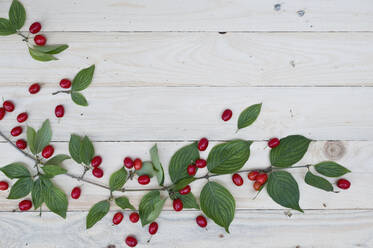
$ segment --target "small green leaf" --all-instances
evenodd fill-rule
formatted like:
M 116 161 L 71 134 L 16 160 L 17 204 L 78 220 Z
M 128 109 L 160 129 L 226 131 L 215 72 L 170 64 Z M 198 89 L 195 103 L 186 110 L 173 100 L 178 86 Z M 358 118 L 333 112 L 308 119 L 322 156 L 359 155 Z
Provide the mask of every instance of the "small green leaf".
M 203 188 L 200 195 L 200 202 L 202 211 L 206 214 L 206 216 L 213 220 L 216 224 L 225 228 L 226 232 L 230 233 L 229 232 L 229 227 L 234 218 L 235 210 L 235 200 L 231 194 L 226 188 L 215 182 L 208 182 Z
M 12 25 L 17 29 L 21 29 L 24 25 L 26 18 L 26 12 L 24 6 L 17 0 L 13 0 L 9 12 L 9 20 Z
M 81 137 L 77 135 L 72 134 L 70 138 L 69 145 L 69 152 L 74 161 L 75 161 L 80 164 L 82 161 L 80 157 L 80 151 L 82 140 L 81 142 Z
M 77 74 L 73 80 L 72 85 L 72 91 L 81 91 L 85 89 L 91 84 L 95 68 L 95 65 L 93 65 L 89 67 L 82 70 Z
M 27 140 L 28 146 L 31 152 L 35 155 L 36 155 L 35 142 L 35 140 L 36 132 L 34 128 L 28 126 L 27 129 Z
M 157 179 L 159 185 L 162 186 L 164 185 L 164 170 L 159 158 L 157 144 L 155 144 L 150 150 L 151 159 L 154 167 L 156 171 L 156 175 Z
M 29 47 L 29 52 L 32 58 L 38 61 L 45 62 L 53 60 L 57 60 L 57 58 L 50 54 L 44 53 L 37 50 L 35 48 Z
M 196 142 L 191 144 L 183 147 L 176 152 L 172 157 L 170 161 L 169 168 L 169 174 L 172 182 L 175 183 L 184 178 L 189 177 L 187 170 L 188 165 L 194 163 L 200 157 Z
M 12 163 L 1 168 L 0 169 L 7 177 L 11 179 L 18 178 L 26 177 L 30 177 L 31 175 L 29 171 L 24 165 L 25 164 L 18 162 L 14 162 L 16 163 Z
M 79 154 L 80 154 L 80 158 L 83 163 L 87 165 L 89 165 L 94 156 L 95 150 L 94 152 L 94 147 L 92 143 L 88 137 L 86 136 L 85 136 L 82 141 Z
M 42 204 L 44 202 L 43 189 L 44 186 L 40 178 L 38 178 L 38 179 L 34 181 L 31 193 L 33 205 L 34 205 L 34 209 L 38 209 Z
M 272 165 L 278 167 L 284 168 L 289 167 L 301 160 L 307 151 L 311 140 L 303 136 L 299 135 L 290 135 L 280 140 L 280 144 L 275 148 L 271 149 L 270 154 L 270 160 Z
M 70 156 L 63 154 L 59 154 L 55 156 L 48 160 L 45 164 L 46 165 L 61 165 L 61 163 L 65 160 L 70 159 Z
M 161 199 L 159 191 L 152 191 L 143 196 L 140 203 L 139 208 L 139 212 L 142 225 L 143 226 L 152 222 L 160 215 L 162 209 L 165 202 L 167 198 L 163 199 Z
M 11 188 L 10 193 L 8 197 L 8 199 L 19 199 L 24 197 L 28 195 L 31 191 L 33 185 L 33 181 L 31 177 L 23 177 L 16 181 L 16 182 Z
M 52 132 L 49 120 L 47 120 L 43 122 L 42 126 L 36 133 L 35 140 L 34 145 L 35 143 L 35 148 L 36 154 L 40 153 L 43 149 L 45 147 L 50 143 L 52 135 Z
M 109 184 L 109 188 L 110 186 L 111 191 L 113 191 L 121 189 L 127 180 L 127 174 L 128 174 L 125 168 L 123 167 L 120 168 L 120 169 L 113 173 L 110 177 Z
M 61 174 L 65 174 L 67 171 L 67 170 L 58 165 L 47 164 L 49 165 L 43 165 L 42 169 L 47 175 L 53 177 Z
M 207 161 L 207 167 L 210 172 L 217 174 L 230 174 L 242 168 L 249 158 L 250 154 L 250 146 L 252 143 L 251 141 L 237 140 L 232 141 L 217 145 L 210 151 Z
M 175 184 L 171 187 L 172 191 L 176 192 L 184 188 L 188 185 L 195 180 L 197 179 L 193 177 L 187 177 L 189 178 L 185 178 L 180 180 Z
M 256 120 L 259 115 L 261 110 L 262 105 L 261 103 L 259 104 L 252 105 L 247 108 L 241 112 L 241 113 L 238 120 L 238 129 L 241 129 L 246 127 L 250 125 Z
M 116 205 L 125 210 L 125 209 L 129 208 L 127 209 L 135 210 L 135 207 L 130 203 L 128 198 L 123 196 L 124 197 L 121 197 L 115 198 L 115 201 Z
M 68 202 L 66 194 L 59 188 L 53 185 L 49 186 L 46 186 L 45 193 L 44 197 L 45 203 L 49 209 L 51 211 L 55 213 L 63 218 L 66 218 L 66 214 L 68 205 Z
M 71 97 L 74 103 L 78 104 L 76 105 L 84 106 L 88 106 L 88 103 L 85 97 L 81 93 L 77 92 L 72 92 L 71 95 Z
M 293 178 L 291 174 L 285 171 L 278 171 L 270 173 L 267 184 L 267 191 L 269 195 L 275 202 L 284 207 L 289 208 L 303 212 L 299 205 L 299 190 L 298 185 L 294 178 Z
M 58 54 L 67 49 L 69 46 L 65 44 L 60 44 L 56 45 L 53 45 L 37 46 L 32 47 L 39 52 L 49 54 Z
M 351 171 L 339 164 L 332 161 L 324 161 L 326 162 L 322 162 L 315 165 L 315 168 L 317 172 L 325 176 L 332 177 L 339 177 L 344 175 L 347 173 L 351 172 Z
M 153 166 L 152 162 L 148 161 L 144 161 L 140 170 L 136 170 L 135 172 L 138 176 L 147 175 L 151 178 L 155 175 L 156 175 L 156 171 Z
M 196 209 L 200 209 L 199 205 L 198 204 L 194 195 L 191 192 L 185 195 L 181 195 L 180 193 L 176 193 L 175 199 L 176 198 L 181 199 L 181 200 L 183 203 L 183 208 L 189 209 L 192 208 Z
M 104 200 L 97 203 L 91 208 L 88 214 L 86 221 L 86 228 L 88 229 L 90 228 L 103 218 L 109 211 L 110 207 L 110 203 L 108 200 Z
M 0 36 L 5 36 L 9 35 L 14 34 L 16 33 L 16 29 L 10 22 L 10 21 L 4 18 L 0 18 Z
M 319 176 L 317 176 L 308 171 L 306 174 L 305 179 L 305 181 L 307 184 L 320 189 L 327 191 L 333 191 L 333 185 L 327 180 Z

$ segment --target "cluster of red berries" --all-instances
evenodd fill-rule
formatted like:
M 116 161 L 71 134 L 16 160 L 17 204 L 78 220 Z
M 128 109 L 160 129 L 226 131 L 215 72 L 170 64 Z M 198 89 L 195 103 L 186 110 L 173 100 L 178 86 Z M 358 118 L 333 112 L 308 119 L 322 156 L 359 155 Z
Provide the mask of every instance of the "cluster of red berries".
M 124 166 L 128 169 L 132 169 L 133 168 L 136 170 L 141 170 L 142 166 L 142 161 L 140 158 L 136 158 L 134 161 L 133 159 L 129 157 L 125 157 L 123 162 Z M 147 175 L 142 175 L 138 177 L 138 183 L 142 185 L 146 185 L 150 183 L 150 177 Z
M 39 22 L 35 22 L 31 24 L 29 28 L 29 32 L 32 34 L 36 34 L 40 32 L 42 27 L 40 23 Z M 35 35 L 34 40 L 35 44 L 39 46 L 44 46 L 46 44 L 47 40 L 45 36 L 38 34 L 40 35 Z
M 91 161 L 91 165 L 93 168 L 92 172 L 93 176 L 97 177 L 95 178 L 99 178 L 103 177 L 104 173 L 102 169 L 98 167 L 101 165 L 102 161 L 102 157 L 100 156 L 95 156 Z

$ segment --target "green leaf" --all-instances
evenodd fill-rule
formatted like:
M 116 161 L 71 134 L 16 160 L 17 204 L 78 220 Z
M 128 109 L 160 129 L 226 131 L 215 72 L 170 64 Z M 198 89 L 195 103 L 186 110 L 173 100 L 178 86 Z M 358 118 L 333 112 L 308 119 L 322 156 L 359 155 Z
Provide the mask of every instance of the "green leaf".
M 44 185 L 41 179 L 39 177 L 38 179 L 34 181 L 31 193 L 33 205 L 34 205 L 34 209 L 38 209 L 41 206 L 44 201 L 43 189 Z
M 17 33 L 15 28 L 10 22 L 10 21 L 4 18 L 0 18 L 0 36 L 5 36 L 13 34 Z
M 333 187 L 331 183 L 327 180 L 319 176 L 317 176 L 308 171 L 306 174 L 305 179 L 305 181 L 307 184 L 320 189 L 327 191 L 333 191 Z
M 0 169 L 7 177 L 11 179 L 18 178 L 26 177 L 30 177 L 31 175 L 29 171 L 24 165 L 25 164 L 18 162 L 14 162 L 16 163 L 12 163 L 1 168 Z
M 135 207 L 130 203 L 128 198 L 123 196 L 124 197 L 121 197 L 115 198 L 115 201 L 116 205 L 123 209 L 128 209 L 126 208 L 133 210 L 135 210 Z
M 143 196 L 141 200 L 139 207 L 139 212 L 142 225 L 143 226 L 152 222 L 156 219 L 157 219 L 160 214 L 164 204 L 167 198 L 163 199 L 161 199 L 159 191 L 152 191 Z
M 65 160 L 70 159 L 70 156 L 63 154 L 59 154 L 55 156 L 48 160 L 45 164 L 46 165 L 61 165 L 61 163 Z
M 181 195 L 180 193 L 176 193 L 175 199 L 176 198 L 181 199 L 181 200 L 183 203 L 183 208 L 189 209 L 192 208 L 196 209 L 200 209 L 199 205 L 198 204 L 194 195 L 191 192 L 185 195 Z
M 162 186 L 164 185 L 164 170 L 162 165 L 160 162 L 157 145 L 156 143 L 150 150 L 151 159 L 154 167 L 156 171 L 156 175 L 157 179 L 159 185 Z
M 80 164 L 82 161 L 80 157 L 80 149 L 82 141 L 81 142 L 81 137 L 77 135 L 72 134 L 70 138 L 69 145 L 69 152 L 74 161 L 75 161 Z
M 109 184 L 109 188 L 110 186 L 111 191 L 113 191 L 121 189 L 127 180 L 127 174 L 128 174 L 125 168 L 123 167 L 120 168 L 120 169 L 113 173 L 110 177 Z
M 206 216 L 213 220 L 216 224 L 225 228 L 226 232 L 230 233 L 229 232 L 229 227 L 234 218 L 235 210 L 235 200 L 231 194 L 226 188 L 215 182 L 208 182 L 203 188 L 200 195 L 200 203 L 202 211 L 206 214 Z
M 199 151 L 195 142 L 191 144 L 183 147 L 176 152 L 172 157 L 169 166 L 169 174 L 172 182 L 175 183 L 184 178 L 189 177 L 187 170 L 188 165 L 194 163 L 198 158 L 199 160 Z
M 251 125 L 257 118 L 259 115 L 261 110 L 262 104 L 260 103 L 261 104 L 257 104 L 249 106 L 249 107 L 242 111 L 239 117 L 238 122 L 238 129 L 241 129 Z
M 104 200 L 97 203 L 91 208 L 88 214 L 86 221 L 86 228 L 88 229 L 90 228 L 103 218 L 109 211 L 110 207 L 110 203 L 108 200 Z
M 49 209 L 51 211 L 55 213 L 63 218 L 66 218 L 66 214 L 68 205 L 68 202 L 66 194 L 59 188 L 53 185 L 46 187 L 44 197 L 45 203 Z
M 44 148 L 45 147 L 50 143 L 52 135 L 52 132 L 49 120 L 45 120 L 47 121 L 44 121 L 41 128 L 36 132 L 35 141 L 34 143 L 35 145 L 36 154 L 40 153 Z
M 58 165 L 54 165 L 50 164 L 48 165 L 44 165 L 42 168 L 43 171 L 49 176 L 53 177 L 57 175 L 64 174 L 68 171 L 67 170 Z
M 278 171 L 270 173 L 267 184 L 267 191 L 269 195 L 275 202 L 284 207 L 289 208 L 303 212 L 299 205 L 299 191 L 297 183 L 291 174 L 285 171 Z
M 195 180 L 197 179 L 193 177 L 187 177 L 189 178 L 185 178 L 180 180 L 175 184 L 171 187 L 172 191 L 176 192 L 184 188 L 188 185 Z
M 339 177 L 344 175 L 347 173 L 352 172 L 339 164 L 332 161 L 324 161 L 326 162 L 322 162 L 315 165 L 315 168 L 317 172 L 325 176 L 332 177 Z
M 153 166 L 152 162 L 148 161 L 144 161 L 140 170 L 136 170 L 135 172 L 138 176 L 147 175 L 151 178 L 155 175 L 156 175 L 156 171 Z
M 26 18 L 26 13 L 25 9 L 21 3 L 17 0 L 13 0 L 9 12 L 9 20 L 12 25 L 17 29 L 21 29 L 24 25 Z
M 57 58 L 50 54 L 44 53 L 37 50 L 36 49 L 35 47 L 29 47 L 28 46 L 29 52 L 32 58 L 38 61 L 45 62 L 53 60 L 57 60 Z
M 86 136 L 85 136 L 82 141 L 80 148 L 80 153 L 79 151 L 81 161 L 85 164 L 88 165 L 89 165 L 94 156 L 95 150 L 94 152 L 94 147 L 92 143 L 88 137 Z
M 250 154 L 250 145 L 253 143 L 250 141 L 236 140 L 231 141 L 214 146 L 210 152 L 207 161 L 207 167 L 210 172 L 217 174 L 230 174 L 242 168 L 249 158 Z
M 36 132 L 34 128 L 27 126 L 27 140 L 28 146 L 31 152 L 35 155 L 36 155 L 35 140 Z
M 290 135 L 280 140 L 280 144 L 275 148 L 271 149 L 270 154 L 270 161 L 273 166 L 280 167 L 284 168 L 289 167 L 301 160 L 307 151 L 311 140 L 303 136 L 299 135 Z
M 88 103 L 85 97 L 81 93 L 77 92 L 72 92 L 71 95 L 71 97 L 74 103 L 78 104 L 76 105 L 84 106 L 88 106 Z
M 39 52 L 49 54 L 58 54 L 67 49 L 69 46 L 65 44 L 60 44 L 56 45 L 52 45 L 36 46 L 32 47 Z
M 24 197 L 28 195 L 31 191 L 33 185 L 33 181 L 31 177 L 23 177 L 16 181 L 16 182 L 11 188 L 10 193 L 8 197 L 8 199 L 19 199 Z
M 89 67 L 82 70 L 77 74 L 73 80 L 72 85 L 72 91 L 81 91 L 85 89 L 91 84 L 95 68 L 95 65 L 93 65 Z

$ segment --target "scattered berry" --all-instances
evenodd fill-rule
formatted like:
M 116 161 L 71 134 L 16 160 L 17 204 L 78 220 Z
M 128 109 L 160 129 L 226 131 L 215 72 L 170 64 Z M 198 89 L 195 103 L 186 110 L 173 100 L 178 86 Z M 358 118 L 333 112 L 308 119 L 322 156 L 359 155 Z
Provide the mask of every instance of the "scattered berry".
M 256 181 L 253 185 L 253 188 L 257 191 L 259 191 L 262 185 L 261 183 L 257 182 Z
M 140 170 L 142 167 L 142 160 L 138 158 L 137 157 L 134 161 L 134 166 L 135 170 Z
M 236 173 L 232 175 L 232 181 L 233 181 L 235 185 L 240 186 L 243 184 L 243 178 L 238 174 Z
M 277 138 L 273 138 L 268 141 L 268 145 L 270 148 L 274 148 L 278 146 L 280 144 L 280 140 Z
M 149 233 L 152 235 L 156 234 L 158 229 L 158 225 L 157 222 L 152 222 L 149 226 Z
M 208 145 L 209 142 L 207 138 L 201 138 L 199 142 L 198 143 L 198 149 L 201 151 L 205 151 L 207 149 Z
M 181 199 L 177 199 L 173 200 L 173 207 L 176 212 L 177 210 L 177 212 L 182 210 L 183 208 L 183 203 Z
M 4 117 L 6 112 L 4 108 L 2 107 L 0 107 L 0 119 L 1 121 Z
M 125 241 L 128 246 L 131 247 L 135 247 L 137 244 L 137 239 L 135 237 L 131 236 L 127 236 Z
M 51 145 L 47 145 L 42 151 L 42 156 L 47 159 L 51 157 L 53 155 L 54 151 L 54 147 Z
M 21 123 L 25 122 L 28 118 L 28 114 L 25 112 L 21 113 L 17 116 L 17 120 L 20 124 Z
M 4 191 L 8 189 L 9 185 L 7 182 L 3 181 L 1 181 L 0 184 L 0 190 L 3 191 Z
M 22 127 L 18 126 L 14 127 L 11 131 L 11 135 L 15 137 L 20 135 L 21 134 L 23 130 Z
M 339 179 L 337 182 L 337 186 L 342 189 L 346 190 L 346 189 L 350 188 L 351 183 L 346 179 Z
M 35 22 L 31 24 L 29 28 L 30 33 L 35 34 L 39 32 L 40 32 L 42 26 L 41 25 L 39 22 Z
M 6 112 L 13 112 L 15 108 L 14 104 L 10 101 L 8 100 L 6 102 L 5 100 L 3 104 L 3 108 L 4 108 Z
M 60 82 L 60 87 L 66 89 L 70 88 L 72 83 L 71 82 L 70 80 L 65 78 L 66 79 L 62 79 Z
M 126 157 L 124 160 L 124 166 L 129 169 L 130 169 L 132 168 L 134 164 L 133 160 L 129 157 Z
M 201 215 L 200 215 L 196 217 L 196 222 L 199 226 L 203 228 L 207 226 L 207 221 L 205 217 Z
M 81 188 L 79 187 L 74 187 L 71 192 L 71 197 L 74 199 L 79 199 L 81 194 Z
M 189 193 L 190 193 L 191 189 L 191 188 L 188 184 L 187 186 L 180 190 L 179 191 L 179 192 L 181 195 L 185 195 Z
M 117 225 L 121 223 L 123 219 L 123 214 L 121 212 L 117 212 L 113 217 L 112 221 L 114 225 Z
M 100 168 L 94 168 L 92 171 L 93 176 L 97 177 L 95 178 L 99 178 L 103 177 L 104 173 L 102 169 Z
M 34 41 L 36 45 L 40 46 L 44 46 L 46 44 L 47 40 L 45 36 L 41 35 L 37 35 L 34 37 Z
M 198 159 L 197 161 L 196 159 L 195 165 L 199 168 L 204 168 L 207 164 L 206 160 L 202 159 Z
M 37 83 L 32 84 L 29 88 L 29 93 L 31 94 L 35 94 L 39 92 L 40 90 L 40 85 Z
M 29 200 L 24 200 L 20 202 L 19 205 L 19 209 L 22 211 L 26 211 L 30 209 L 31 209 L 32 205 L 32 202 Z
M 19 149 L 24 150 L 27 146 L 27 142 L 25 140 L 21 139 L 16 141 L 16 145 Z
M 129 217 L 130 221 L 133 223 L 137 223 L 139 221 L 139 217 L 140 218 L 138 213 L 134 212 L 130 214 Z
M 267 183 L 266 182 L 268 178 L 267 174 L 263 173 L 258 175 L 257 174 L 256 181 L 257 182 L 261 184 Z
M 189 164 L 191 165 L 188 165 L 187 169 L 187 173 L 191 176 L 194 176 L 196 174 L 197 170 L 197 166 L 193 164 Z
M 147 175 L 142 175 L 138 177 L 138 183 L 142 185 L 144 185 L 149 184 L 150 180 L 150 177 Z
M 55 110 L 55 114 L 57 118 L 62 118 L 64 115 L 64 109 L 63 105 L 59 105 L 57 106 L 56 106 Z
M 257 176 L 259 175 L 259 172 L 255 171 L 251 171 L 248 175 L 248 179 L 252 181 L 255 181 Z
M 223 121 L 227 121 L 231 119 L 232 115 L 232 111 L 230 109 L 226 109 L 222 114 L 222 119 Z
M 100 156 L 95 156 L 91 161 L 91 166 L 94 167 L 99 167 L 101 165 L 102 161 L 102 157 Z

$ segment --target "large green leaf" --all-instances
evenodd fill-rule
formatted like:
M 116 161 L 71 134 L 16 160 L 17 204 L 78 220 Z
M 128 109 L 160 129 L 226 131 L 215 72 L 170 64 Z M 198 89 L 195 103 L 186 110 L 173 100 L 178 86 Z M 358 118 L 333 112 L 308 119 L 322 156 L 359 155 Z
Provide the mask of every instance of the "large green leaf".
M 303 136 L 299 135 L 292 135 L 281 139 L 279 145 L 270 151 L 270 161 L 273 166 L 280 167 L 284 168 L 289 167 L 301 160 L 308 149 L 311 140 Z
M 153 166 L 152 162 L 148 161 L 144 161 L 140 170 L 136 170 L 135 172 L 137 176 L 148 175 L 151 179 L 157 173 L 154 167 Z
M 77 92 L 72 92 L 71 95 L 71 97 L 74 103 L 78 104 L 76 105 L 84 106 L 88 106 L 88 103 L 85 97 L 81 93 Z
M 21 29 L 24 25 L 26 18 L 26 13 L 25 9 L 21 3 L 17 0 L 13 0 L 13 1 L 9 10 L 9 20 L 12 25 L 17 29 Z
M 192 208 L 196 209 L 200 209 L 200 208 L 197 202 L 195 197 L 191 191 L 190 193 L 189 193 L 185 195 L 181 195 L 180 193 L 176 193 L 175 196 L 175 198 L 181 199 L 181 200 L 183 203 L 183 208 L 188 209 Z
M 0 169 L 7 177 L 11 179 L 18 178 L 26 177 L 30 177 L 31 175 L 29 171 L 24 165 L 25 164 L 18 162 L 14 162 L 16 163 L 12 163 L 1 168 Z
M 82 140 L 82 142 L 80 148 L 80 158 L 83 163 L 87 165 L 89 165 L 94 156 L 95 150 L 94 152 L 94 147 L 92 143 L 88 137 L 86 135 Z
M 86 223 L 86 228 L 88 229 L 90 228 L 103 218 L 109 211 L 110 207 L 110 203 L 108 200 L 104 200 L 97 203 L 91 208 L 87 216 Z
M 85 89 L 91 84 L 95 68 L 95 65 L 93 65 L 89 67 L 81 70 L 75 77 L 73 80 L 72 85 L 72 91 L 81 91 Z
M 52 45 L 36 46 L 32 47 L 36 50 L 43 53 L 50 54 L 56 54 L 60 53 L 68 48 L 69 46 L 65 44 L 61 44 L 57 45 Z
M 151 159 L 154 167 L 156 171 L 156 175 L 157 179 L 159 185 L 162 186 L 164 185 L 164 170 L 162 165 L 160 162 L 157 145 L 156 143 L 150 150 Z
M 67 171 L 66 169 L 61 167 L 62 166 L 49 164 L 43 166 L 42 169 L 47 176 L 53 177 L 61 174 L 65 174 Z
M 237 140 L 232 141 L 228 142 L 214 146 L 210 152 L 207 161 L 207 167 L 210 172 L 217 174 L 230 174 L 242 168 L 247 161 L 250 155 L 250 146 L 252 143 L 251 141 Z
M 139 212 L 142 225 L 143 226 L 152 222 L 157 219 L 160 214 L 164 204 L 167 198 L 163 199 L 161 199 L 159 191 L 152 191 L 143 196 L 141 200 L 139 207 Z
M 44 199 L 45 203 L 49 209 L 51 211 L 55 213 L 63 218 L 66 218 L 66 214 L 68 205 L 68 202 L 66 194 L 59 188 L 53 185 L 46 187 L 45 192 Z
M 42 125 L 42 126 L 36 133 L 35 140 L 34 145 L 35 143 L 35 148 L 36 154 L 40 153 L 43 149 L 45 147 L 50 143 L 52 135 L 52 132 L 49 120 L 45 120 Z
M 65 160 L 70 159 L 70 156 L 63 154 L 60 154 L 56 155 L 47 161 L 45 165 L 61 165 L 61 163 Z
M 30 54 L 33 59 L 43 62 L 49 62 L 47 61 L 57 60 L 57 58 L 50 54 L 38 51 L 35 47 L 29 47 L 28 49 Z
M 255 104 L 250 106 L 241 112 L 241 113 L 238 120 L 238 129 L 241 129 L 246 127 L 250 125 L 256 120 L 260 113 L 262 104 L 261 103 L 259 104 Z
M 33 202 L 34 209 L 38 209 L 42 204 L 44 202 L 43 187 L 45 187 L 41 179 L 39 177 L 38 179 L 34 181 L 31 194 L 32 198 L 32 202 Z
M 35 155 L 36 155 L 35 141 L 36 133 L 35 129 L 31 127 L 28 126 L 27 129 L 27 140 L 28 146 L 31 152 Z
M 69 145 L 69 152 L 74 161 L 75 161 L 80 164 L 82 161 L 80 157 L 80 153 L 81 143 L 82 145 L 81 137 L 77 135 L 72 134 L 70 138 Z
M 17 33 L 15 27 L 11 24 L 9 20 L 4 18 L 0 18 L 0 36 L 5 36 L 13 34 Z
M 172 157 L 169 166 L 169 174 L 172 182 L 175 183 L 184 178 L 189 177 L 187 170 L 188 165 L 194 163 L 198 158 L 199 160 L 199 151 L 195 142 L 191 144 L 183 147 L 176 152 Z
M 332 161 L 324 161 L 326 162 L 322 162 L 315 165 L 315 168 L 317 172 L 325 176 L 332 177 L 339 177 L 344 175 L 347 173 L 351 172 L 351 171 L 339 164 Z
M 208 182 L 203 188 L 200 195 L 200 203 L 202 211 L 211 219 L 217 224 L 225 228 L 226 232 L 230 233 L 229 232 L 229 227 L 234 218 L 235 210 L 235 200 L 231 194 L 226 188 L 215 182 Z
M 12 186 L 9 194 L 8 199 L 19 199 L 24 197 L 28 195 L 31 191 L 33 185 L 33 181 L 31 177 L 24 177 L 19 179 L 18 179 L 16 183 Z
M 133 210 L 135 210 L 135 207 L 130 203 L 128 198 L 123 196 L 121 197 L 115 198 L 115 201 L 116 205 L 123 209 L 128 209 L 126 208 Z
M 327 180 L 319 176 L 317 176 L 308 171 L 305 176 L 305 181 L 307 184 L 320 189 L 327 191 L 333 191 L 333 185 Z
M 268 178 L 267 187 L 267 191 L 270 197 L 277 203 L 284 207 L 289 208 L 303 212 L 299 205 L 299 192 L 298 185 L 294 178 L 293 178 L 291 174 L 285 171 L 278 171 L 270 173 Z
M 111 191 L 113 191 L 121 189 L 127 180 L 127 174 L 128 174 L 125 168 L 123 167 L 120 168 L 120 169 L 113 173 L 110 177 L 109 184 L 109 188 L 110 186 Z

